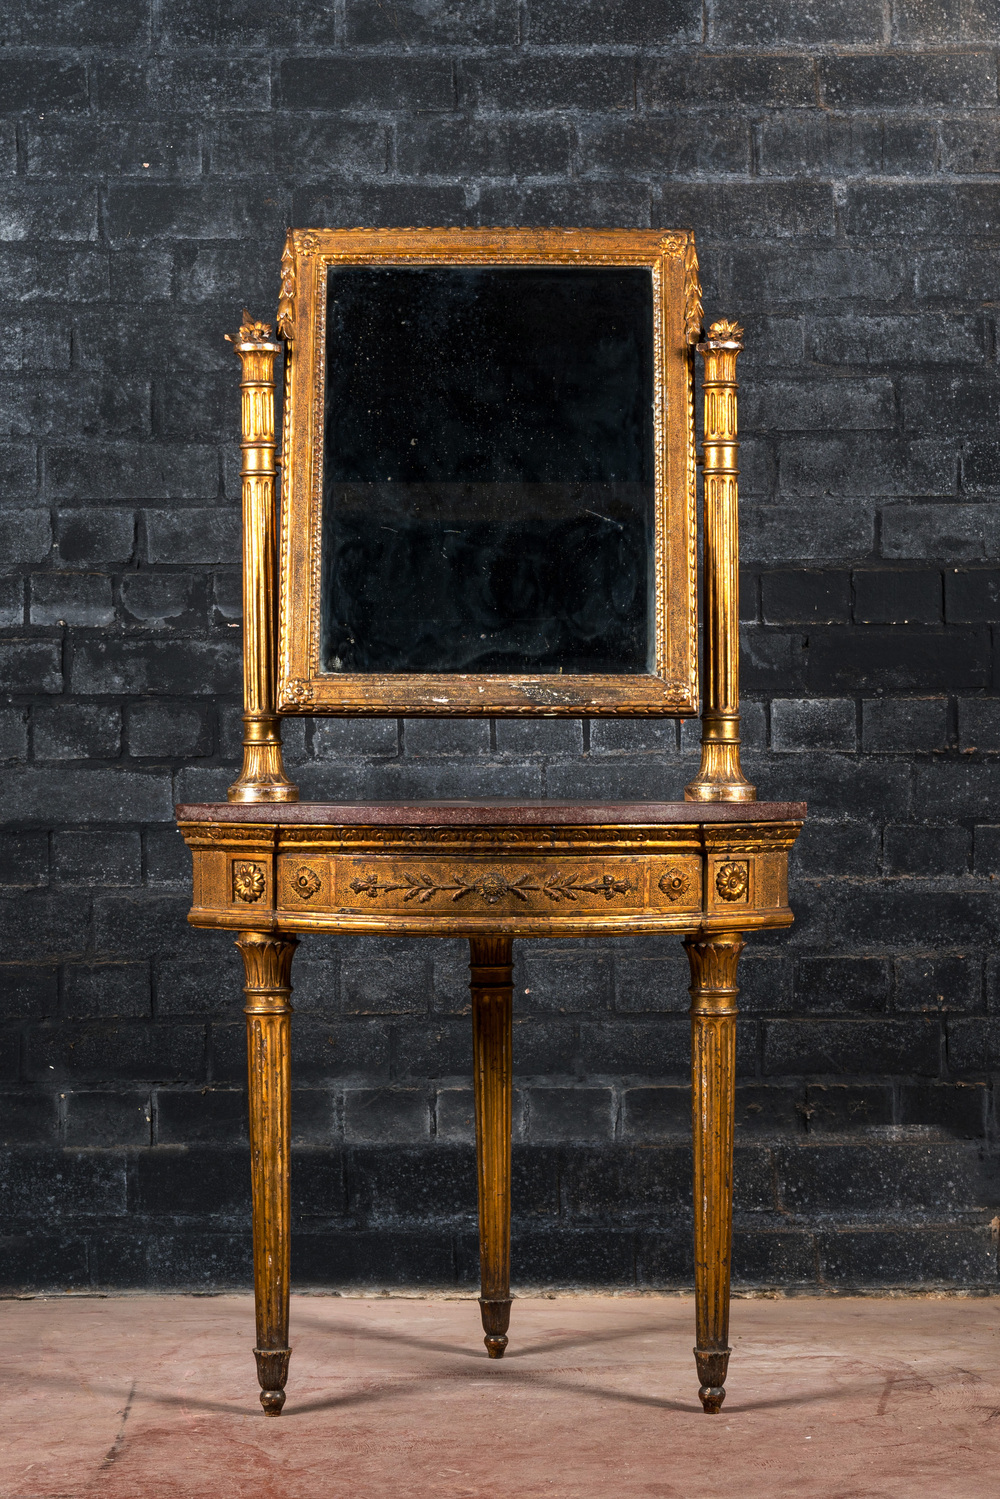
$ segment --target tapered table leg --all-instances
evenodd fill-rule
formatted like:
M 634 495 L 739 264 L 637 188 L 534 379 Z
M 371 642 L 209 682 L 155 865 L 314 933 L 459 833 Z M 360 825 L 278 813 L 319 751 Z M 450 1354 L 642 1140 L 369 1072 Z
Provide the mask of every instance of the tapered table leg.
M 692 1091 L 694 1166 L 694 1229 L 696 1308 L 696 1364 L 701 1386 L 699 1393 L 706 1414 L 721 1411 L 730 1350 L 728 1345 L 732 1227 L 732 1209 L 737 963 L 744 944 L 739 933 L 721 933 L 716 936 L 690 936 L 684 940 L 691 969 Z
M 470 954 L 481 1279 L 480 1303 L 485 1344 L 490 1358 L 501 1358 L 507 1345 L 510 1310 L 510 1208 L 512 1060 L 512 942 L 511 938 L 475 937 L 470 939 Z
M 297 939 L 245 931 L 235 939 L 244 961 L 247 1025 L 256 1325 L 256 1356 L 261 1401 L 266 1416 L 279 1416 L 284 1404 L 290 1350 L 288 1342 L 290 1250 L 290 970 Z

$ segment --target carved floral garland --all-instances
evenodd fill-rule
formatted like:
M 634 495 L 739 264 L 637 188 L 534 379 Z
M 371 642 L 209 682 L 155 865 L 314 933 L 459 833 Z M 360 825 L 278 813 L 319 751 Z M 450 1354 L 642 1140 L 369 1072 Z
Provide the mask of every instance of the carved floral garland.
M 583 883 L 577 876 L 562 877 L 556 872 L 543 884 L 532 881 L 529 874 L 511 882 L 500 871 L 488 871 L 470 882 L 459 875 L 445 883 L 425 874 L 404 873 L 398 882 L 382 881 L 374 874 L 352 880 L 349 887 L 354 893 L 375 900 L 386 894 L 402 891 L 404 901 L 415 900 L 422 905 L 438 894 L 449 894 L 454 903 L 476 893 L 485 903 L 492 905 L 509 895 L 527 903 L 529 892 L 540 893 L 553 902 L 565 901 L 576 902 L 582 893 L 602 895 L 608 902 L 619 895 L 627 895 L 633 888 L 629 881 L 606 874 Z

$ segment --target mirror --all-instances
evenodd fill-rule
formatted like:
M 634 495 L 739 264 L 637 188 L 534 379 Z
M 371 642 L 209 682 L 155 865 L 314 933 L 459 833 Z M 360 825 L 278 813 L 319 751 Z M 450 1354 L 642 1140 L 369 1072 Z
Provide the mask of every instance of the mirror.
M 654 409 L 652 276 L 649 268 L 463 266 L 417 267 L 335 267 L 328 270 L 323 507 L 322 670 L 341 672 L 432 672 L 633 673 L 651 670 L 653 592 Z
M 284 258 L 280 327 L 289 342 L 284 417 L 278 697 L 282 712 L 496 714 L 692 713 L 697 703 L 692 353 L 686 330 L 699 296 L 693 238 L 689 231 L 472 229 L 291 230 Z

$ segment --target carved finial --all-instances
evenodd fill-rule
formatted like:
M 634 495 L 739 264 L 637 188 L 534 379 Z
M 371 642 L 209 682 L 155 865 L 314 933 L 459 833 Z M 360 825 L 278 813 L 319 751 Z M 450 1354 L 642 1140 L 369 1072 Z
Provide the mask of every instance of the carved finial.
M 686 340 L 690 344 L 697 344 L 702 337 L 704 316 L 702 302 L 698 260 L 694 238 L 692 234 L 688 241 L 685 257 L 684 278 L 685 302 L 684 315 Z
M 287 340 L 291 340 L 293 327 L 295 284 L 295 258 L 292 231 L 288 231 L 281 259 L 281 285 L 277 313 L 277 330 L 279 335 Z
M 225 335 L 226 340 L 235 344 L 242 343 L 268 343 L 271 339 L 271 325 L 262 321 L 253 319 L 248 310 L 244 308 L 243 313 L 243 320 L 237 336 Z
M 738 322 L 731 320 L 721 320 L 711 324 L 708 330 L 706 342 L 711 343 L 720 343 L 743 346 L 744 330 Z

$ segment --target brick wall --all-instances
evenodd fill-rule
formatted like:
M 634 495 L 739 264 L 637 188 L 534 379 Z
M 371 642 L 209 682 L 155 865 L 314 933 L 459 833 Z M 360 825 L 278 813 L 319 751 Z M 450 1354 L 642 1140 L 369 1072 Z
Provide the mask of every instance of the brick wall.
M 695 225 L 710 311 L 746 322 L 742 410 L 748 767 L 763 796 L 808 798 L 812 815 L 795 859 L 797 927 L 747 950 L 740 1041 L 737 1270 L 745 1282 L 994 1285 L 997 1187 L 991 1081 L 997 1058 L 1000 727 L 992 638 L 1000 618 L 1000 396 L 994 359 L 1000 228 L 996 7 L 985 0 L 842 0 L 803 8 L 777 0 L 693 0 L 287 0 L 91 0 L 86 4 L 1 3 L 0 418 L 0 748 L 3 770 L 2 1067 L 3 1279 L 10 1286 L 245 1284 L 249 1272 L 240 977 L 230 941 L 185 927 L 189 862 L 170 821 L 173 801 L 224 795 L 238 743 L 237 363 L 222 340 L 244 305 L 269 316 L 287 223 Z M 467 1283 L 475 1272 L 466 955 L 460 943 L 304 941 L 295 969 L 297 1283 Z M 520 1281 L 679 1284 L 690 1278 L 686 978 L 675 940 L 522 944 L 517 967 L 515 1273 Z M 677 795 L 694 763 L 695 724 L 292 722 L 287 755 L 306 796 Z

